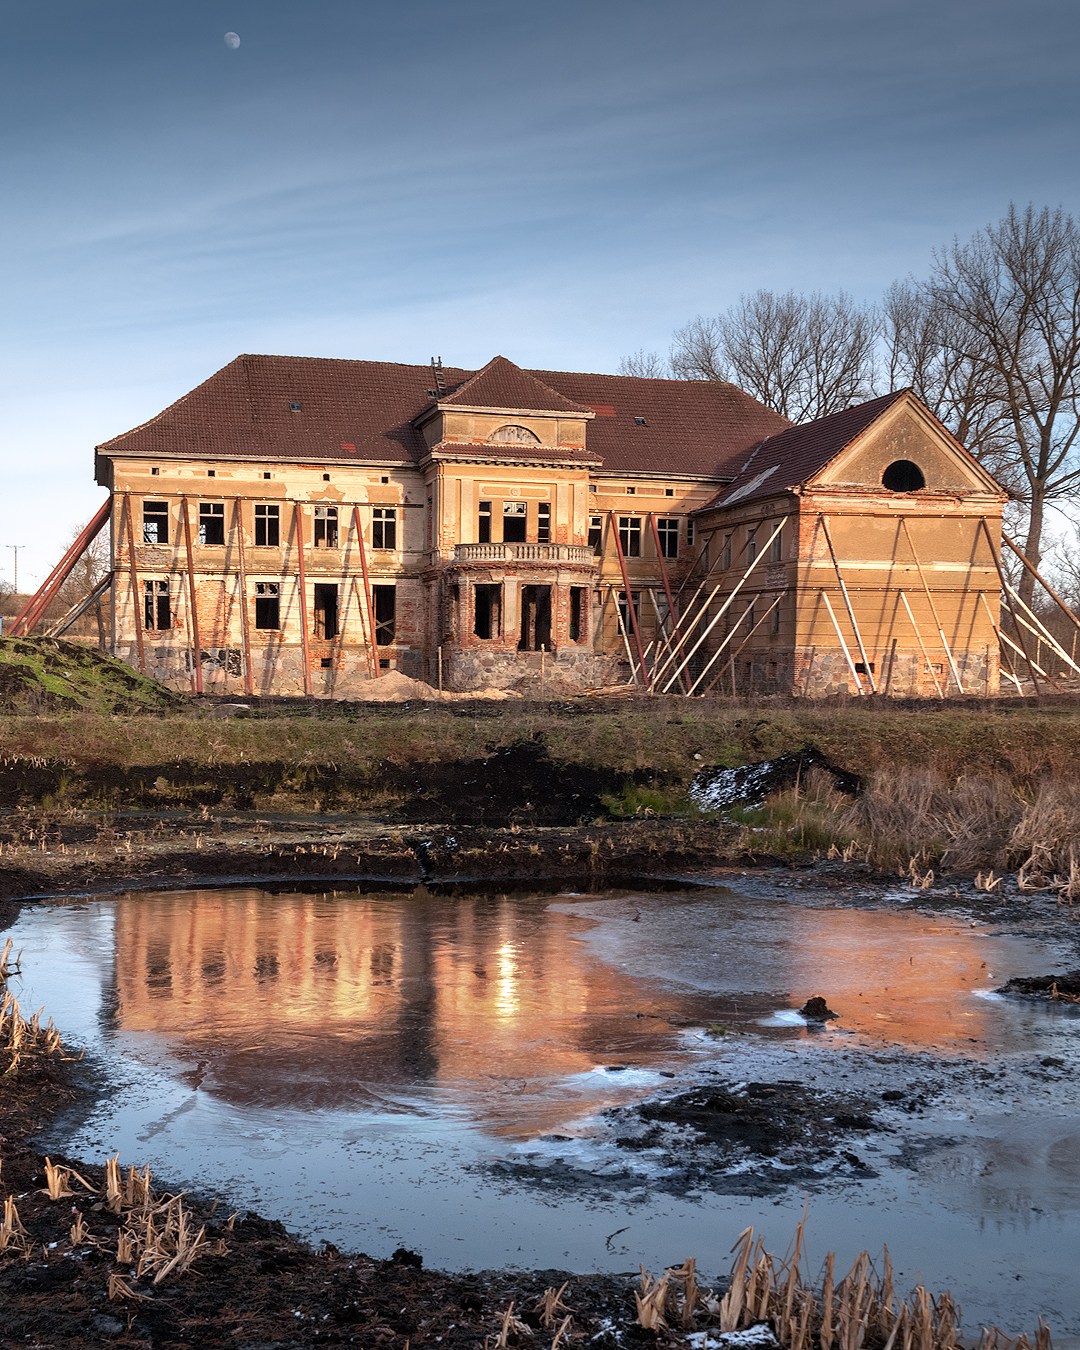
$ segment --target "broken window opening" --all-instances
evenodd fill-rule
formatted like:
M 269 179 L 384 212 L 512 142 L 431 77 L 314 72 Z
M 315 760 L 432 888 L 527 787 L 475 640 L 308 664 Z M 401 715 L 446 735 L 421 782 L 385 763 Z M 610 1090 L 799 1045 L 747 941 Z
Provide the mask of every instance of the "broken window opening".
M 665 558 L 674 558 L 678 556 L 679 548 L 679 522 L 677 518 L 659 518 L 656 523 L 660 550 L 660 555 Z
M 199 505 L 199 529 L 198 538 L 201 545 L 223 546 L 225 541 L 224 512 L 224 503 L 218 502 L 204 502 Z
M 372 538 L 372 549 L 393 550 L 397 548 L 396 531 L 397 521 L 396 508 L 390 507 L 376 507 L 373 511 Z
M 169 540 L 169 512 L 167 503 L 160 501 L 145 501 L 143 507 L 143 542 L 151 544 L 167 544 Z
M 394 643 L 396 636 L 396 586 L 383 584 L 373 586 L 372 591 L 375 625 L 375 638 L 377 646 L 389 646 Z
M 603 544 L 603 517 L 599 514 L 593 514 L 589 516 L 588 545 L 597 556 L 601 553 Z
M 276 504 L 256 504 L 254 511 L 255 545 L 269 547 L 279 546 L 280 541 L 280 507 Z
M 746 559 L 748 564 L 753 563 L 757 555 L 757 551 L 756 528 L 749 528 L 747 533 L 746 554 Z
M 619 590 L 617 600 L 618 610 L 622 631 L 629 638 L 633 631 L 634 626 L 640 618 L 640 592 L 633 590 L 630 594 L 630 606 L 628 606 L 626 592 Z M 631 610 L 632 605 L 633 621 L 631 619 Z
M 584 641 L 587 635 L 586 616 L 586 608 L 588 592 L 586 587 L 570 587 L 569 596 L 570 603 L 568 629 L 568 635 L 571 641 L 578 642 Z
M 474 621 L 473 630 L 476 637 L 483 639 L 498 638 L 502 633 L 502 584 L 475 584 L 474 589 Z
M 731 535 L 729 534 L 725 539 L 724 545 L 721 554 L 721 565 L 724 570 L 729 569 L 732 564 L 732 552 Z
M 330 583 L 314 583 L 314 605 L 313 616 L 315 637 L 327 640 L 337 637 L 339 632 L 338 621 L 338 585 Z
M 551 506 L 549 502 L 539 502 L 537 508 L 537 543 L 550 543 L 551 533 Z
M 314 513 L 314 534 L 313 543 L 315 548 L 337 548 L 339 539 L 338 528 L 338 507 L 322 507 L 316 506 Z
M 280 630 L 280 583 L 261 582 L 255 584 L 255 629 L 260 630 Z
M 172 627 L 171 601 L 168 581 L 145 581 L 144 586 L 144 625 L 147 630 L 166 631 Z
M 687 548 L 691 548 L 695 540 L 695 523 L 692 519 L 687 519 L 685 528 L 686 532 L 686 542 Z
M 522 585 L 521 590 L 521 626 L 518 650 L 527 651 L 551 650 L 551 585 Z
M 490 543 L 492 538 L 492 503 L 488 501 L 480 501 L 478 508 L 478 543 Z
M 637 557 L 641 555 L 641 518 L 634 516 L 619 516 L 619 538 L 623 553 L 627 557 Z
M 770 547 L 770 561 L 777 564 L 783 560 L 783 534 L 781 530 L 781 533 L 777 534 Z
M 505 501 L 503 505 L 503 542 L 525 542 L 527 537 L 527 503 L 523 501 Z

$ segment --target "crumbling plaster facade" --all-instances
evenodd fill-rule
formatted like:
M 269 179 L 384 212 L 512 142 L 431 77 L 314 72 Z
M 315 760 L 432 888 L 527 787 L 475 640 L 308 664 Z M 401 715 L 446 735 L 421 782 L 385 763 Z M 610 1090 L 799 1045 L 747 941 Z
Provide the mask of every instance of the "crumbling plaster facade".
M 998 679 L 998 586 L 994 560 L 1004 493 L 909 393 L 800 429 L 727 386 L 711 390 L 681 382 L 522 371 L 500 357 L 477 373 L 367 363 L 240 358 L 158 417 L 97 449 L 97 479 L 113 493 L 114 651 L 163 682 L 197 691 L 351 697 L 388 669 L 454 689 L 508 687 L 556 694 L 636 676 L 656 689 L 783 690 L 811 696 L 858 690 L 931 695 L 954 680 L 967 692 L 994 693 Z M 896 464 L 916 465 L 916 479 L 884 486 Z

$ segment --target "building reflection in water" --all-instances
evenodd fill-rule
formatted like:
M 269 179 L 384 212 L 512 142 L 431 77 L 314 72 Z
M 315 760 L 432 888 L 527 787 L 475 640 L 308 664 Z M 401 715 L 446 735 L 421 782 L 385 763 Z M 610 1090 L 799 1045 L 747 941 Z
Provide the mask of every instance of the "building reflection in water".
M 254 1106 L 418 1112 L 468 1096 L 471 1110 L 493 1130 L 530 1136 L 566 1120 L 569 1101 L 552 1099 L 551 1084 L 606 1064 L 664 1066 L 677 1051 L 686 1025 L 752 1025 L 776 1008 L 822 992 L 844 1016 L 838 1026 L 909 1046 L 944 1046 L 980 1035 L 978 1001 L 967 996 L 986 976 L 977 939 L 956 925 L 873 911 L 806 910 L 782 905 L 761 914 L 769 924 L 762 969 L 754 970 L 752 933 L 734 927 L 724 942 L 733 953 L 725 978 L 708 993 L 674 988 L 599 959 L 581 938 L 583 919 L 535 897 L 432 895 L 421 888 L 411 893 L 270 894 L 254 889 L 125 896 L 116 903 L 114 1031 L 139 1038 L 130 1048 L 181 1063 L 190 1081 L 233 1102 Z M 965 996 L 963 1022 L 955 1014 L 957 994 Z M 580 1107 L 593 1110 L 595 1094 Z
M 443 1084 L 479 1083 L 494 1099 L 512 1093 L 518 1100 L 506 1123 L 514 1132 L 531 1133 L 563 1118 L 565 1107 L 530 1094 L 530 1087 L 595 1068 L 599 1044 L 626 1063 L 647 1063 L 673 1050 L 678 1034 L 666 1017 L 685 1010 L 655 989 L 596 960 L 577 938 L 582 926 L 573 916 L 548 910 L 543 899 L 433 896 L 421 889 L 409 894 L 268 894 L 254 889 L 126 896 L 117 903 L 115 937 L 116 1031 L 150 1035 L 150 1046 L 191 1062 L 192 1081 L 234 1102 L 322 1109 L 369 1103 L 384 1109 L 418 1109 L 415 1093 L 437 1093 Z

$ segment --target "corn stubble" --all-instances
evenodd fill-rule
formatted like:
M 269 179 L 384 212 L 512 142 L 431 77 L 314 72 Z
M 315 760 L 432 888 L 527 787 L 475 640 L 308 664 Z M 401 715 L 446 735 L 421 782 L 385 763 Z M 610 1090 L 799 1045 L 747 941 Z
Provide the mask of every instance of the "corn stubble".
M 656 1276 L 641 1268 L 640 1288 L 635 1294 L 638 1324 L 656 1334 L 675 1327 L 683 1331 L 713 1329 L 723 1335 L 765 1324 L 783 1350 L 959 1350 L 971 1340 L 961 1340 L 958 1309 L 948 1291 L 935 1297 L 918 1285 L 907 1299 L 897 1298 L 890 1258 L 886 1248 L 879 1272 L 865 1251 L 857 1257 L 849 1274 L 837 1281 L 834 1254 L 827 1255 L 818 1286 L 810 1283 L 801 1268 L 805 1220 L 798 1225 L 791 1254 L 786 1259 L 772 1256 L 751 1227 L 744 1229 L 733 1248 L 734 1260 L 726 1292 L 720 1297 L 698 1285 L 694 1260 Z M 976 1350 L 1051 1350 L 1050 1332 L 1042 1319 L 1033 1337 L 1006 1338 L 995 1328 L 982 1328 Z

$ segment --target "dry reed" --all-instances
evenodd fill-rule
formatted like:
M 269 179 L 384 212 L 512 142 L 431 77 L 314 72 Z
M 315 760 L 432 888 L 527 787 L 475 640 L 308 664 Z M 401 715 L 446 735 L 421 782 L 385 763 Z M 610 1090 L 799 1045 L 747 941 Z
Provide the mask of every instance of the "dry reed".
M 641 1289 L 635 1293 L 638 1323 L 657 1334 L 673 1324 L 688 1332 L 701 1322 L 729 1335 L 765 1323 L 783 1350 L 959 1350 L 959 1312 L 949 1292 L 934 1296 L 918 1285 L 907 1299 L 897 1298 L 890 1255 L 884 1251 L 880 1272 L 865 1251 L 857 1257 L 849 1273 L 837 1282 L 834 1255 L 827 1254 L 818 1286 L 810 1283 L 801 1268 L 805 1220 L 798 1225 L 791 1255 L 781 1259 L 770 1254 L 750 1227 L 743 1230 L 732 1249 L 734 1258 L 726 1292 L 721 1299 L 698 1286 L 693 1260 L 655 1276 L 641 1268 Z M 1050 1350 L 1050 1333 L 1041 1318 L 1034 1337 L 1007 1338 L 995 1328 L 982 1328 L 976 1350 Z

